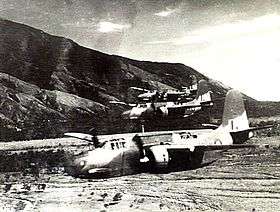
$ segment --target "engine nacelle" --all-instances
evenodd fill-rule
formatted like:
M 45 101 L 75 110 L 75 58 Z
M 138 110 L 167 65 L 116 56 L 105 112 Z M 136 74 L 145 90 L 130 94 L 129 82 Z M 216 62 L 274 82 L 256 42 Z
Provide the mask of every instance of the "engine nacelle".
M 149 159 L 151 160 L 153 168 L 159 170 L 163 169 L 168 168 L 168 164 L 170 159 L 169 156 L 169 154 L 167 150 L 166 145 L 159 145 L 157 146 L 153 146 L 149 149 L 150 154 L 151 154 Z
M 168 110 L 166 106 L 162 106 L 164 107 L 161 107 L 158 109 L 160 112 L 162 116 L 168 116 Z

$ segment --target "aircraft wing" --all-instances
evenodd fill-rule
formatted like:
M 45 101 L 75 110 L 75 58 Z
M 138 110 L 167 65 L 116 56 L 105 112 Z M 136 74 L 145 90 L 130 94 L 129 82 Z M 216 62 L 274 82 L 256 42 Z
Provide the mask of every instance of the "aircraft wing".
M 150 90 L 144 88 L 134 87 L 130 87 L 130 89 L 141 91 L 145 92 L 149 92 Z
M 198 146 L 191 146 L 184 144 L 170 144 L 166 143 L 168 144 L 164 144 L 167 150 L 181 150 L 183 149 L 188 150 L 192 152 L 195 150 L 207 151 L 222 150 L 234 149 L 247 148 L 255 148 L 259 147 L 259 145 L 249 144 L 241 144 L 223 145 L 208 145 L 202 146 L 204 145 Z M 148 145 L 144 145 L 144 148 L 149 148 L 153 146 L 161 146 L 158 144 L 150 144 Z
M 257 148 L 258 146 L 259 145 L 247 144 L 233 144 L 231 145 L 216 145 L 200 146 L 196 146 L 195 149 L 204 151 L 223 150 L 233 149 L 248 148 Z
M 137 106 L 137 104 L 132 104 L 119 101 L 111 101 L 108 103 L 118 105 L 122 105 L 126 106 L 133 107 Z
M 187 104 L 181 104 L 170 106 L 168 106 L 168 109 L 177 108 L 183 108 L 187 109 L 200 107 L 210 105 L 210 106 L 214 103 L 211 101 L 207 102 L 202 102 L 198 104 L 191 104 L 185 103 Z
M 187 109 L 201 107 L 201 105 L 200 104 L 192 105 L 182 105 L 178 104 L 178 105 L 169 106 L 166 108 L 170 109 L 177 108 L 182 108 Z

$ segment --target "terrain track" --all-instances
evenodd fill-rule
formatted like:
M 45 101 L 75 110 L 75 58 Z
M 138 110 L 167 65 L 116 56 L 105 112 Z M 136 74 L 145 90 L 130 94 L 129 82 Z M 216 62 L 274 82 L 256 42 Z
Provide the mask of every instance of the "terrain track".
M 31 175 L 23 176 L 23 173 L 4 173 L 0 175 L 2 183 L 0 190 L 0 209 L 5 207 L 5 203 L 13 204 L 14 209 L 20 207 L 25 207 L 26 211 L 30 210 L 37 211 L 153 211 L 233 211 L 277 211 L 280 207 L 280 153 L 279 142 L 269 138 L 275 143 L 267 148 L 245 149 L 231 150 L 223 153 L 221 158 L 220 153 L 207 153 L 205 160 L 217 160 L 210 165 L 198 169 L 166 174 L 154 174 L 144 173 L 136 175 L 105 179 L 84 179 L 74 178 L 66 175 L 61 172 L 54 174 L 45 173 L 41 169 L 39 178 Z M 46 184 L 45 189 L 38 189 L 39 184 Z M 257 142 L 262 143 L 263 139 L 255 139 L 250 142 Z M 12 184 L 10 189 L 7 192 L 7 184 Z

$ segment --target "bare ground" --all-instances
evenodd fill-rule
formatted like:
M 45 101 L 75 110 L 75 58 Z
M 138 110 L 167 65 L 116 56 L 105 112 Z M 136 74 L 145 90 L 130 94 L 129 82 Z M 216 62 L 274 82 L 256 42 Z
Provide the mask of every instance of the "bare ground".
M 254 149 L 246 149 L 232 150 L 221 153 L 213 152 L 205 154 L 205 162 L 213 162 L 208 165 L 198 169 L 166 174 L 154 174 L 144 173 L 136 175 L 105 179 L 79 179 L 68 176 L 59 171 L 54 174 L 45 173 L 41 169 L 39 177 L 21 173 L 0 173 L 0 211 L 184 211 L 188 210 L 195 211 L 278 211 L 280 207 L 280 140 L 278 136 L 268 138 L 254 138 L 249 143 L 270 144 L 269 147 L 262 147 Z

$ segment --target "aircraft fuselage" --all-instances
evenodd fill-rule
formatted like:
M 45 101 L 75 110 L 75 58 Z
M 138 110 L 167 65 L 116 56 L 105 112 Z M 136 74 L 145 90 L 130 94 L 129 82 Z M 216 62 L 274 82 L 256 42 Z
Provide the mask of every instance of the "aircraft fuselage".
M 141 134 L 134 133 L 98 136 L 99 141 L 104 144 L 103 146 L 86 152 L 75 157 L 72 164 L 70 166 L 72 174 L 77 176 L 96 177 L 109 177 L 126 175 L 139 173 L 145 170 L 152 171 L 159 170 L 165 172 L 172 168 L 192 167 L 192 165 L 200 165 L 204 152 L 197 153 L 194 147 L 199 146 L 229 145 L 233 144 L 233 139 L 230 133 L 223 130 L 209 130 L 204 129 L 202 130 L 168 131 L 140 133 Z M 179 163 L 181 167 L 176 167 Z

